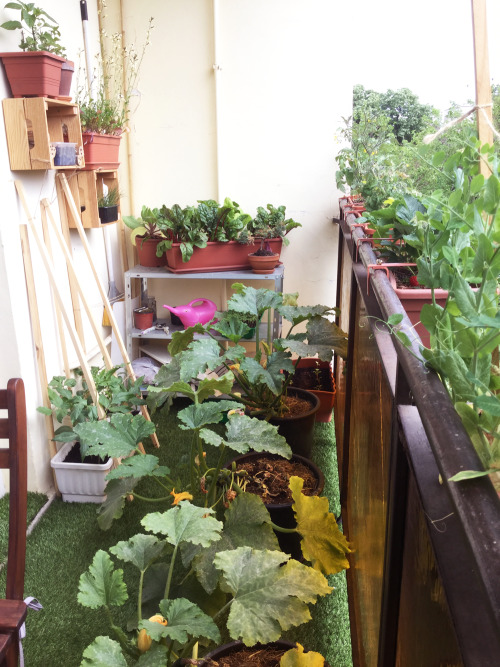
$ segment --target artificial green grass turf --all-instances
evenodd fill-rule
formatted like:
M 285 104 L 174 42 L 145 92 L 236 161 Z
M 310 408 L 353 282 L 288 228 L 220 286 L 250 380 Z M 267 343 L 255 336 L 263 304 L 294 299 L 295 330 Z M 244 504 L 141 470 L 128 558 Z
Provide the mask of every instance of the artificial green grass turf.
M 9 523 L 9 495 L 7 492 L 0 500 L 0 563 L 6 563 L 7 558 Z M 29 492 L 27 496 L 27 527 L 31 523 L 48 499 L 45 494 Z M 0 596 L 5 593 L 5 588 L 0 592 Z
M 109 531 L 100 531 L 96 521 L 97 506 L 90 504 L 66 503 L 56 499 L 28 539 L 25 592 L 38 598 L 45 608 L 40 612 L 28 611 L 27 634 L 24 644 L 26 663 L 30 667 L 79 667 L 83 651 L 99 634 L 110 635 L 108 623 L 103 612 L 84 608 L 77 603 L 78 582 L 81 575 L 88 567 L 98 549 L 107 549 L 121 540 L 141 531 L 140 520 L 147 512 L 170 508 L 170 501 L 162 506 L 138 501 L 127 503 L 123 517 L 114 523 Z M 288 635 L 299 641 L 309 650 L 319 650 L 333 667 L 347 667 L 352 664 L 350 646 L 345 575 L 341 572 L 329 581 L 337 588 L 332 594 L 321 599 L 311 609 L 313 620 Z M 179 476 L 181 486 L 187 482 L 188 474 L 185 465 L 190 451 L 191 433 L 178 428 L 176 414 L 179 406 L 186 405 L 179 402 L 169 415 L 162 409 L 154 416 L 161 448 L 157 450 L 147 446 L 148 451 L 159 455 L 161 463 L 170 467 L 175 477 Z M 325 495 L 329 497 L 332 511 L 337 514 L 339 510 L 337 476 L 333 425 L 317 423 L 312 457 L 325 473 Z M 123 621 L 133 612 L 133 601 L 127 606 L 116 609 L 116 621 L 124 627 Z M 127 584 L 131 581 L 128 572 L 136 579 L 136 569 L 120 562 L 123 567 Z M 210 447 L 207 456 L 210 466 L 216 459 L 219 453 Z M 139 491 L 145 495 L 157 492 L 143 487 Z

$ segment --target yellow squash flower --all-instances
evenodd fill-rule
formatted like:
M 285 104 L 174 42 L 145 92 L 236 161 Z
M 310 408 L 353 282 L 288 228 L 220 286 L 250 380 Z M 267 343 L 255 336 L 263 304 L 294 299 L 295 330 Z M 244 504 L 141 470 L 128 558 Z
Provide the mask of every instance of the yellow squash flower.
M 193 496 L 188 492 L 182 492 L 176 493 L 174 488 L 170 493 L 174 498 L 173 505 L 177 505 L 180 501 L 185 500 L 193 500 Z
M 152 638 L 148 635 L 146 629 L 141 629 L 139 633 L 138 638 L 137 644 L 139 649 L 142 653 L 148 651 L 151 646 L 152 642 Z M 156 614 L 149 618 L 149 622 L 155 622 L 165 626 L 168 624 L 167 620 L 160 614 Z

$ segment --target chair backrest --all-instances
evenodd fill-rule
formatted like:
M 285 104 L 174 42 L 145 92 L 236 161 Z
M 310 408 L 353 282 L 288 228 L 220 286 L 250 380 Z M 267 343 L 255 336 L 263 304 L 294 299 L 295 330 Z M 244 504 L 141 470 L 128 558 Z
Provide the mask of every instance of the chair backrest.
M 9 537 L 7 569 L 6 599 L 23 600 L 24 594 L 25 561 L 26 551 L 27 495 L 27 439 L 26 410 L 24 384 L 21 379 L 10 379 L 6 390 L 0 390 L 0 410 L 7 410 L 7 417 L 0 413 L 0 439 L 8 439 L 8 448 L 0 448 L 0 468 L 10 469 Z

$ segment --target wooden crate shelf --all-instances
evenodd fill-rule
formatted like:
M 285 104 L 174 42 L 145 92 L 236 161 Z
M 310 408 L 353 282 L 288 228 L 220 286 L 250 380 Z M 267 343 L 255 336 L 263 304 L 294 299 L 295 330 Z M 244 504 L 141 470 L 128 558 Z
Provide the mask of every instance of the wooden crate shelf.
M 78 169 L 84 165 L 81 129 L 78 105 L 63 101 L 46 98 L 9 98 L 3 100 L 3 107 L 10 164 L 12 170 L 41 170 L 54 169 L 59 170 Z M 55 166 L 51 143 L 64 141 L 75 142 L 80 164 L 68 166 Z
M 119 188 L 118 175 L 116 170 L 96 170 L 90 171 L 80 170 L 69 181 L 69 185 L 77 208 L 81 213 L 81 220 L 84 228 L 97 228 L 103 226 L 99 218 L 97 204 L 98 200 L 103 194 L 103 187 L 106 186 L 110 190 L 114 188 Z M 70 227 L 75 227 L 72 218 L 68 211 L 68 222 Z M 120 218 L 120 207 L 118 203 L 118 212 Z

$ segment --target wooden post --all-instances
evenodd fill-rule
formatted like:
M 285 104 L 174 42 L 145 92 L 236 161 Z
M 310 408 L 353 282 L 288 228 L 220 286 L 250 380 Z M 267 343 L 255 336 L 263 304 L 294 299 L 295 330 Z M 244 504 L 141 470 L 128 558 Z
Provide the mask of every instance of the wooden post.
M 487 22 L 486 15 L 486 0 L 471 0 L 472 4 L 473 37 L 474 49 L 476 104 L 481 108 L 476 111 L 477 119 L 478 135 L 481 145 L 487 144 L 493 145 L 492 116 L 492 105 L 491 86 L 489 66 Z M 481 160 L 480 168 L 483 175 L 488 178 L 492 171 L 485 161 Z
M 136 377 L 133 369 L 117 323 L 112 308 L 93 261 L 91 251 L 70 189 L 66 177 L 64 173 L 59 173 L 56 178 L 60 182 L 62 190 L 66 197 L 68 209 L 73 222 L 79 233 L 82 244 L 84 249 L 101 296 L 102 302 L 106 310 L 113 331 L 115 335 L 128 376 L 134 382 Z M 148 409 L 145 405 L 140 406 L 141 412 L 145 419 L 151 421 Z M 151 438 L 155 446 L 159 448 L 159 442 L 156 433 L 152 433 Z
M 36 297 L 35 284 L 27 227 L 24 223 L 20 227 L 21 243 L 24 267 L 29 308 L 36 353 L 36 357 L 43 405 L 48 408 L 51 408 L 51 403 L 48 396 L 48 382 L 41 329 Z M 56 454 L 56 446 L 53 440 L 54 434 L 54 428 L 53 421 L 51 416 L 46 415 L 45 420 L 46 428 L 49 444 L 49 451 L 51 458 Z M 53 479 L 57 491 L 57 484 L 55 476 L 53 471 Z
M 60 292 L 58 286 L 56 278 L 52 269 L 50 258 L 44 244 L 39 235 L 28 208 L 23 186 L 20 181 L 15 181 L 16 188 L 27 218 L 29 227 L 37 244 L 39 251 L 50 281 L 54 295 L 57 301 L 81 366 L 83 374 L 93 401 L 96 406 L 98 415 L 100 419 L 104 419 L 106 415 L 98 400 L 98 396 L 93 378 L 87 362 L 85 352 L 81 344 L 76 330 L 69 316 Z
M 71 374 L 70 369 L 65 334 L 62 319 L 61 311 L 57 302 L 55 302 L 55 306 L 57 326 L 60 339 L 64 370 L 66 378 L 70 378 Z M 45 245 L 52 264 L 53 264 L 53 257 L 51 241 L 47 221 L 46 207 L 41 205 L 41 211 L 42 227 Z
M 79 336 L 80 341 L 83 347 L 85 346 L 83 326 L 80 303 L 78 296 L 77 289 L 68 271 L 68 275 L 70 291 L 72 302 L 75 326 Z M 66 211 L 61 209 L 60 214 L 62 226 L 62 231 L 68 248 L 71 248 L 71 244 L 69 228 Z M 59 184 L 56 178 L 56 188 L 59 197 Z
M 84 308 L 90 323 L 101 353 L 103 357 L 106 368 L 110 369 L 113 365 L 109 354 L 100 331 L 84 293 L 80 283 L 78 279 L 71 255 L 60 231 L 57 226 L 50 210 L 48 199 L 42 199 L 42 210 L 47 212 L 53 230 L 55 234 L 65 258 L 69 274 L 78 295 Z

